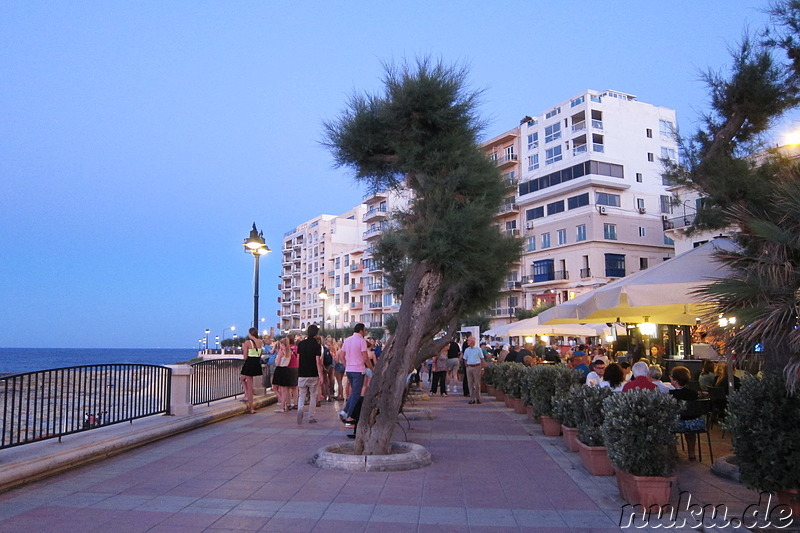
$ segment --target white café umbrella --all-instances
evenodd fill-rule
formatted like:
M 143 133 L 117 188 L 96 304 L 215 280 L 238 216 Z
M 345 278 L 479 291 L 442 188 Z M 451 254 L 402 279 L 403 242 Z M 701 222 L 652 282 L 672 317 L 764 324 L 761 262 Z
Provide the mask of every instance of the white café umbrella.
M 621 322 L 638 323 L 647 321 L 664 324 L 694 325 L 695 319 L 707 313 L 710 306 L 692 292 L 718 279 L 725 278 L 730 270 L 715 260 L 713 254 L 718 250 L 731 251 L 739 248 L 730 239 L 717 238 L 709 242 L 646 270 L 640 271 L 615 281 L 540 313 L 540 324 L 569 324 L 593 322 Z
M 540 324 L 539 316 L 522 320 L 511 324 L 506 333 L 511 336 L 531 336 L 536 335 L 567 336 L 580 337 L 605 335 L 607 331 L 610 335 L 610 329 L 603 324 L 558 324 L 550 325 Z
M 508 336 L 508 330 L 519 322 L 511 322 L 513 323 L 501 325 L 494 328 L 488 330 L 483 333 L 484 336 L 497 337 L 503 337 Z

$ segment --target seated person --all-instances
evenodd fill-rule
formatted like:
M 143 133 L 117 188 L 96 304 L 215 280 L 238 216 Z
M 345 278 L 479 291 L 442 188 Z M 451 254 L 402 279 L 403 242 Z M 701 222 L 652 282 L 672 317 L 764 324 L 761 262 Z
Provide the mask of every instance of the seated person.
M 605 369 L 603 375 L 603 381 L 600 382 L 599 386 L 611 388 L 613 392 L 621 392 L 622 388 L 625 383 L 623 368 L 618 363 L 610 363 Z
M 714 386 L 717 379 L 715 372 L 715 365 L 714 361 L 708 359 L 704 359 L 700 375 L 698 379 L 699 387 L 701 391 L 707 391 L 708 387 Z
M 688 459 L 694 462 L 697 437 L 697 432 L 701 432 L 705 430 L 705 421 L 697 404 L 698 394 L 696 391 L 686 387 L 692 377 L 687 367 L 679 366 L 672 369 L 671 376 L 671 381 L 674 388 L 668 392 L 677 400 L 681 400 L 685 402 L 679 416 L 680 419 L 678 431 L 686 434 Z
M 599 386 L 602 381 L 606 366 L 604 361 L 598 358 L 591 363 L 589 367 L 590 371 L 587 375 L 585 384 L 589 386 Z
M 624 385 L 623 392 L 637 389 L 656 390 L 657 386 L 649 379 L 648 375 L 649 367 L 647 363 L 643 361 L 637 361 L 632 368 L 633 379 Z
M 663 375 L 661 367 L 658 365 L 651 365 L 648 369 L 648 376 L 650 380 L 654 383 L 661 392 L 667 392 L 674 388 L 671 383 L 666 383 L 661 380 Z

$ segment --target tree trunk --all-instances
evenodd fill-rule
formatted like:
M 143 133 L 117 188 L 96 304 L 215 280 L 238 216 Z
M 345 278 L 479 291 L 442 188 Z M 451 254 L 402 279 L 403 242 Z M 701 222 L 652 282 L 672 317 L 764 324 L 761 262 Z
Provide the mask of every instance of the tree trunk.
M 367 455 L 385 455 L 390 453 L 392 436 L 398 419 L 408 374 L 421 347 L 429 341 L 442 325 L 435 307 L 442 280 L 441 275 L 424 263 L 418 263 L 412 267 L 406 282 L 396 330 L 382 353 L 363 402 L 355 444 L 355 453 Z

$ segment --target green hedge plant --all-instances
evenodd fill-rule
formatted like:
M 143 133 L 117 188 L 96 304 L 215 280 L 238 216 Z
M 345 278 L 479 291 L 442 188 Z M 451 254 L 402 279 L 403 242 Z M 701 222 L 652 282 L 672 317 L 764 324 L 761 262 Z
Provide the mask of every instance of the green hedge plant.
M 577 419 L 578 401 L 576 396 L 577 390 L 581 385 L 575 384 L 567 390 L 556 390 L 552 400 L 553 406 L 553 415 L 559 423 L 566 427 L 577 428 Z
M 610 388 L 602 387 L 592 387 L 583 385 L 575 389 L 575 396 L 577 404 L 576 413 L 576 420 L 578 432 L 578 439 L 588 446 L 604 446 L 604 442 L 601 429 L 604 419 L 603 401 L 607 398 L 614 394 Z
M 653 476 L 668 477 L 672 475 L 674 468 L 674 458 L 671 450 L 675 440 L 675 431 L 680 409 L 677 402 L 672 396 L 659 391 L 635 390 L 624 393 L 613 394 L 603 401 L 604 420 L 600 429 L 611 463 L 620 470 L 636 476 Z
M 509 365 L 506 375 L 507 390 L 503 391 L 512 398 L 522 398 L 522 391 L 527 367 L 520 363 L 513 362 L 511 363 L 503 363 Z
M 724 427 L 731 431 L 734 451 L 739 461 L 741 480 L 751 489 L 770 492 L 791 489 L 800 489 L 800 396 L 787 394 L 785 377 L 779 373 L 771 373 L 760 377 L 747 377 L 742 381 L 740 390 L 729 394 L 727 412 Z

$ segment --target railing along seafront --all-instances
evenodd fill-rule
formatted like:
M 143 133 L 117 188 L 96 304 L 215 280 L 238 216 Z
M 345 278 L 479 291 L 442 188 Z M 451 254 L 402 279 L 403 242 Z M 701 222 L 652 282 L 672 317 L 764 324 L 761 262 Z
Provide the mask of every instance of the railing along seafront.
M 0 449 L 63 436 L 95 428 L 169 412 L 170 406 L 171 369 L 163 366 L 136 364 L 100 364 L 51 369 L 0 377 L 0 398 L 3 417 Z
M 206 360 L 190 364 L 192 370 L 190 388 L 190 401 L 193 406 L 243 394 L 239 378 L 242 366 L 242 359 L 227 358 Z

